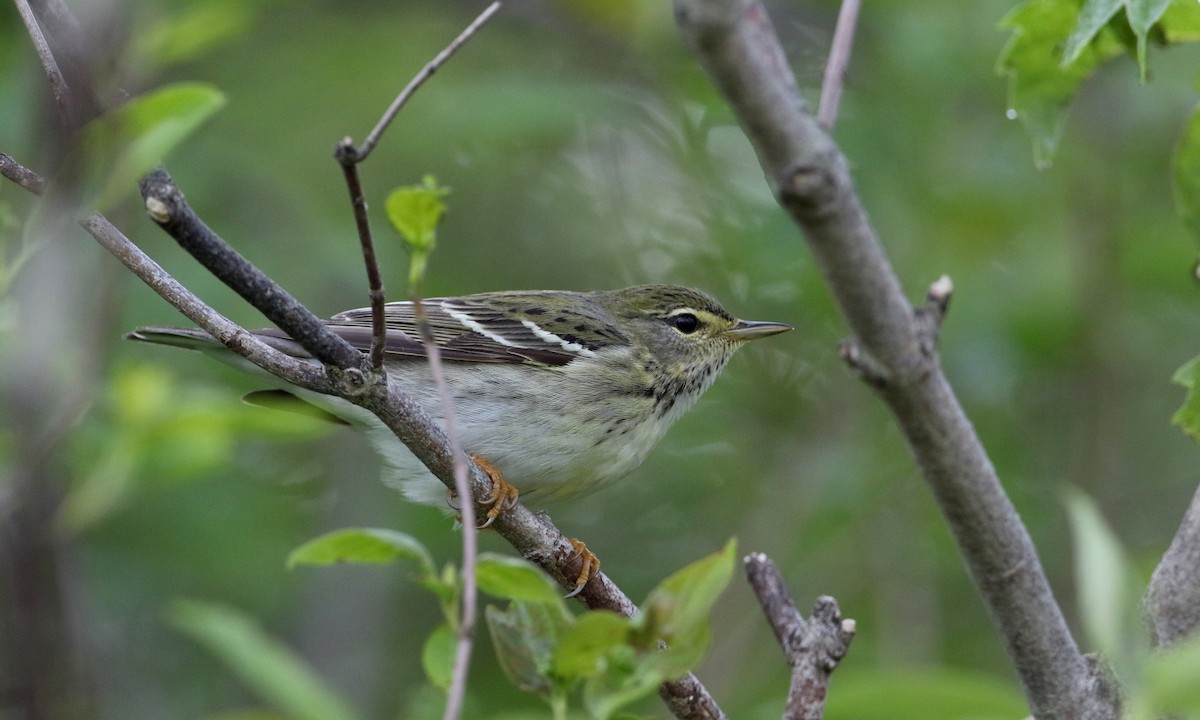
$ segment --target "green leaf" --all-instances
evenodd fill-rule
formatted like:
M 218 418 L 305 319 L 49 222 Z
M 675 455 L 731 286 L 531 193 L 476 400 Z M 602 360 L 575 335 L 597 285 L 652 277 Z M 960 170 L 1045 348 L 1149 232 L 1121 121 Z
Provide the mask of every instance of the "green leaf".
M 288 567 L 292 568 L 299 564 L 318 565 L 329 565 L 341 562 L 367 564 L 384 564 L 399 560 L 412 560 L 417 562 L 423 576 L 435 576 L 435 570 L 432 558 L 426 548 L 412 536 L 392 530 L 375 528 L 348 528 L 331 532 L 309 541 L 292 551 L 287 560 Z
M 1194 358 L 1178 369 L 1172 377 L 1173 382 L 1184 387 L 1188 390 L 1184 403 L 1175 413 L 1172 417 L 1172 422 L 1180 426 L 1184 433 L 1196 441 L 1200 441 L 1200 382 L 1200 356 Z
M 1147 664 L 1144 677 L 1145 683 L 1144 691 L 1155 717 L 1166 715 L 1186 715 L 1193 718 L 1200 713 L 1200 635 L 1195 635 L 1154 655 Z
M 1078 13 L 1075 26 L 1067 40 L 1063 53 L 1062 66 L 1067 66 L 1075 62 L 1093 39 L 1116 14 L 1124 4 L 1123 0 L 1087 0 Z
M 571 624 L 571 617 L 563 610 L 547 603 L 514 601 L 506 611 L 493 606 L 488 606 L 485 615 L 494 648 L 502 668 L 512 683 L 522 690 L 549 698 L 568 691 L 571 683 L 562 681 L 552 673 L 551 660 L 559 635 Z
M 653 693 L 665 678 L 650 664 L 637 662 L 633 656 L 633 650 L 627 646 L 618 646 L 609 654 L 606 672 L 594 675 L 586 681 L 583 694 L 584 706 L 594 720 L 607 720 L 622 708 Z
M 555 672 L 561 677 L 573 679 L 584 679 L 604 671 L 608 665 L 608 659 L 614 648 L 626 644 L 631 630 L 631 620 L 610 611 L 595 610 L 582 614 L 572 626 L 564 630 L 553 652 L 552 663 Z
M 507 599 L 562 604 L 563 600 L 557 586 L 538 568 L 524 559 L 496 554 L 484 553 L 479 556 L 476 569 L 476 579 L 480 589 L 494 596 Z
M 697 561 L 671 575 L 650 592 L 637 618 L 639 645 L 643 650 L 653 649 L 660 640 L 667 644 L 667 650 L 647 656 L 659 664 L 665 678 L 675 677 L 684 673 L 700 660 L 708 645 L 710 634 L 708 616 L 715 601 L 728 584 L 733 572 L 736 541 L 732 538 L 722 550 Z
M 1078 490 L 1071 490 L 1064 496 L 1073 535 L 1076 559 L 1076 580 L 1082 621 L 1091 645 L 1113 663 L 1129 663 L 1135 659 L 1132 639 L 1140 634 L 1137 616 L 1137 593 L 1134 576 L 1123 549 L 1091 499 Z
M 1171 4 L 1173 0 L 1128 0 L 1127 9 L 1127 18 L 1137 40 L 1137 55 L 1140 81 L 1145 84 L 1147 73 L 1147 38 L 1151 29 L 1162 17 Z
M 439 186 L 433 175 L 426 175 L 420 185 L 404 186 L 393 191 L 386 200 L 385 207 L 389 220 L 405 241 L 412 255 L 412 266 L 410 270 L 410 284 L 417 288 L 423 280 L 426 261 L 436 246 L 436 229 L 447 208 L 443 200 L 450 192 L 449 188 Z
M 1176 209 L 1184 223 L 1195 239 L 1200 240 L 1200 105 L 1196 105 L 1173 153 L 1172 162 L 1173 191 Z
M 224 95 L 213 86 L 199 83 L 176 83 L 136 97 L 88 124 L 80 134 L 85 176 L 99 181 L 95 199 L 89 203 L 101 211 L 111 207 L 118 199 L 134 191 L 135 182 L 199 127 L 206 120 L 226 103 Z
M 435 628 L 424 644 L 421 657 L 422 666 L 427 676 L 434 685 L 444 691 L 448 691 L 452 676 L 456 650 L 456 639 L 454 631 L 448 624 L 442 623 Z
M 170 607 L 169 617 L 173 625 L 207 648 L 227 665 L 251 691 L 286 714 L 301 720 L 357 720 L 356 714 L 328 689 L 305 662 L 288 648 L 269 636 L 249 618 L 235 609 L 218 604 L 191 600 L 177 600 Z
M 138 54 L 151 64 L 159 67 L 195 58 L 217 46 L 246 33 L 262 9 L 248 0 L 209 0 L 205 2 L 190 3 L 169 16 L 134 34 Z
M 1019 5 L 1002 20 L 1000 27 L 1010 29 L 1012 34 L 998 60 L 997 71 L 1009 78 L 1009 117 L 1020 120 L 1033 142 L 1035 163 L 1040 168 L 1049 167 L 1061 135 L 1066 107 L 1083 81 L 1101 64 L 1124 50 L 1124 45 L 1111 26 L 1103 26 L 1079 49 L 1074 61 L 1064 66 L 1061 49 L 1076 28 L 1079 6 L 1077 0 L 1027 0 Z

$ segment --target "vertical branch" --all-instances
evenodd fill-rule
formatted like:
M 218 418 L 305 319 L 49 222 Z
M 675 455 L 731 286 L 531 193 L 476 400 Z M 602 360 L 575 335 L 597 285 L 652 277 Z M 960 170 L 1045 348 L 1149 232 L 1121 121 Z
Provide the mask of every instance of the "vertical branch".
M 454 485 L 457 496 L 463 500 L 460 510 L 463 533 L 463 556 L 462 563 L 463 593 L 454 664 L 444 716 L 444 720 L 455 720 L 460 716 L 465 695 L 477 615 L 478 594 L 476 584 L 477 547 L 475 505 L 468 478 L 468 472 L 451 393 L 446 382 L 439 348 L 429 326 L 417 286 L 411 290 L 415 317 L 430 366 L 431 375 L 442 408 L 445 430 L 452 456 Z M 335 156 L 342 168 L 351 199 L 368 277 L 373 329 L 370 356 L 371 367 L 376 371 L 384 370 L 383 354 L 386 338 L 385 298 L 366 211 L 366 204 L 356 167 L 366 160 L 396 116 L 419 87 L 429 78 L 499 10 L 500 2 L 493 2 L 403 88 L 360 147 L 355 147 L 351 138 L 345 137 L 335 148 Z
M 841 97 L 857 24 L 861 0 L 842 0 L 829 58 L 825 70 L 817 114 L 817 121 L 826 128 L 832 128 L 836 122 Z
M 336 145 L 334 155 L 342 168 L 349 193 L 368 280 L 368 289 L 372 318 L 372 340 L 369 353 L 370 365 L 375 372 L 383 372 L 383 353 L 386 340 L 385 293 L 375 251 L 366 208 L 366 203 L 357 167 L 361 159 L 350 138 L 346 137 Z
M 1114 693 L 1079 649 L 1054 598 L 1030 535 L 1003 489 L 991 461 L 940 368 L 936 347 L 938 312 L 914 313 L 854 188 L 847 159 L 804 103 L 764 6 L 757 0 L 675 0 L 676 18 L 681 31 L 739 119 L 780 202 L 801 229 L 854 336 L 843 352 L 890 408 L 958 544 L 959 550 L 1018 674 L 1034 714 L 1041 717 L 1111 720 L 1120 715 Z M 932 302 L 942 308 L 948 300 L 948 286 L 940 281 L 930 292 Z

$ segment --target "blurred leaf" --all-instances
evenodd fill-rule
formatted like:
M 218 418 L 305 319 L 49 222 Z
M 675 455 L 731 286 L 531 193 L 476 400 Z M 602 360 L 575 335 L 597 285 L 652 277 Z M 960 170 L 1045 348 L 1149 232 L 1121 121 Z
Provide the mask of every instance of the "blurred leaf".
M 322 535 L 299 546 L 288 557 L 287 566 L 291 568 L 299 564 L 320 565 L 329 565 L 337 563 L 384 564 L 399 560 L 415 560 L 424 576 L 435 576 L 435 570 L 432 558 L 426 548 L 412 536 L 392 530 L 375 528 L 347 528 Z
M 476 569 L 477 581 L 480 589 L 494 596 L 507 599 L 558 604 L 562 604 L 563 600 L 558 587 L 538 568 L 524 559 L 489 553 L 482 553 L 479 557 Z
M 328 689 L 300 657 L 261 630 L 256 623 L 240 612 L 227 606 L 193 600 L 177 600 L 171 606 L 169 616 L 173 625 L 207 648 L 227 665 L 247 687 L 264 700 L 290 715 L 303 720 L 356 720 L 356 714 Z
M 1139 78 L 1142 83 L 1146 83 L 1147 69 L 1147 38 L 1151 29 L 1161 18 L 1173 0 L 1128 0 L 1127 15 L 1130 26 L 1134 33 L 1137 43 L 1137 57 L 1139 68 Z
M 209 0 L 202 2 L 194 2 L 178 7 L 177 12 L 156 22 L 133 36 L 138 54 L 153 66 L 164 66 L 195 58 L 246 32 L 260 13 L 261 8 L 251 0 Z
M 213 715 L 206 716 L 205 720 L 291 720 L 292 716 L 286 715 L 269 708 L 250 708 L 224 712 Z
M 1155 717 L 1164 715 L 1196 717 L 1200 714 L 1200 635 L 1193 635 L 1185 640 L 1157 653 L 1151 657 L 1146 667 L 1144 692 Z
M 1200 441 L 1200 386 L 1197 381 L 1200 380 L 1200 356 L 1194 358 L 1178 369 L 1172 377 L 1173 382 L 1187 388 L 1187 394 L 1184 403 L 1172 417 L 1172 422 L 1180 426 L 1184 433 L 1196 441 Z
M 836 679 L 836 692 L 830 693 L 825 715 L 826 720 L 1014 720 L 1028 715 L 1028 705 L 1018 688 L 984 673 L 946 668 L 932 668 L 927 670 L 854 672 L 841 674 Z
M 631 647 L 618 643 L 608 654 L 605 672 L 592 675 L 584 685 L 583 700 L 585 709 L 595 720 L 607 720 L 622 708 L 653 693 L 665 678 L 649 663 L 639 662 Z
M 552 663 L 557 674 L 564 678 L 579 679 L 590 677 L 606 669 L 608 657 L 614 648 L 626 643 L 631 627 L 631 620 L 612 612 L 603 610 L 593 610 L 579 616 L 573 625 L 563 631 L 553 653 Z
M 1062 131 L 1065 109 L 1080 85 L 1102 63 L 1123 51 L 1124 46 L 1109 25 L 1099 28 L 1069 64 L 1064 65 L 1060 49 L 1075 29 L 1079 6 L 1077 0 L 1025 0 L 1001 21 L 1001 27 L 1013 31 L 998 60 L 997 70 L 1009 78 L 1009 117 L 1020 120 L 1033 141 L 1035 164 L 1040 168 L 1049 167 Z
M 213 86 L 200 83 L 175 83 L 136 97 L 88 124 L 81 133 L 80 145 L 84 150 L 84 172 L 99 183 L 94 189 L 97 199 L 87 204 L 101 211 L 108 209 L 119 199 L 135 191 L 135 182 L 225 104 L 225 96 Z
M 665 678 L 677 677 L 691 668 L 701 659 L 710 639 L 709 616 L 712 606 L 731 579 L 737 540 L 731 539 L 723 550 L 696 561 L 671 575 L 650 592 L 637 618 L 640 647 L 644 650 L 652 649 L 661 640 L 667 644 L 667 649 L 649 656 L 658 664 Z
M 1160 26 L 1167 42 L 1172 43 L 1194 42 L 1200 39 L 1200 4 L 1191 0 L 1174 0 L 1163 15 L 1160 21 Z
M 514 601 L 505 611 L 491 605 L 486 608 L 486 619 L 497 657 L 506 675 L 519 689 L 548 698 L 565 693 L 571 684 L 562 682 L 551 672 L 551 657 L 559 635 L 571 621 L 570 617 L 549 604 Z
M 1137 620 L 1137 597 L 1132 570 L 1123 549 L 1093 501 L 1079 490 L 1070 490 L 1064 498 L 1071 523 L 1076 559 L 1076 579 L 1080 613 L 1090 644 L 1111 662 L 1119 664 L 1133 662 L 1131 640 L 1140 630 Z
M 1173 192 L 1177 211 L 1180 215 L 1186 228 L 1192 233 L 1194 239 L 1200 241 L 1200 104 L 1193 109 L 1190 118 L 1177 144 L 1172 158 Z
M 427 676 L 434 685 L 444 691 L 448 691 L 452 677 L 456 651 L 456 639 L 454 631 L 446 622 L 438 625 L 427 639 L 423 647 L 421 658 L 422 666 Z

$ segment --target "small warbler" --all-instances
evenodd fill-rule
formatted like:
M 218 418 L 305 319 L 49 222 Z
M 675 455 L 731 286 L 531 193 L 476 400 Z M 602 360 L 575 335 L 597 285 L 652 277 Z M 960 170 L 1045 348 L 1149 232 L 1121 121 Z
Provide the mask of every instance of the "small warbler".
M 494 292 L 422 300 L 433 339 L 438 343 L 464 448 L 492 477 L 495 487 L 486 525 L 515 500 L 518 486 L 523 498 L 537 501 L 575 497 L 602 488 L 638 467 L 672 424 L 695 403 L 743 342 L 791 330 L 787 323 L 739 321 L 705 292 L 679 286 L 643 285 L 612 291 L 581 292 L 551 291 Z M 400 488 L 413 501 L 436 505 L 446 500 L 446 489 L 373 414 L 344 400 L 289 386 L 287 392 L 366 432 L 387 463 L 386 481 Z M 439 424 L 444 417 L 426 360 L 412 302 L 386 304 L 385 368 Z M 130 339 L 202 350 L 242 368 L 270 377 L 198 329 L 147 326 L 128 334 Z M 339 313 L 326 322 L 330 329 L 364 352 L 371 344 L 371 310 L 364 308 Z M 301 359 L 309 357 L 302 347 L 277 329 L 254 332 L 274 348 Z M 596 572 L 599 563 L 578 541 L 573 541 L 586 560 L 576 591 Z M 250 393 L 247 402 L 277 405 L 281 392 Z

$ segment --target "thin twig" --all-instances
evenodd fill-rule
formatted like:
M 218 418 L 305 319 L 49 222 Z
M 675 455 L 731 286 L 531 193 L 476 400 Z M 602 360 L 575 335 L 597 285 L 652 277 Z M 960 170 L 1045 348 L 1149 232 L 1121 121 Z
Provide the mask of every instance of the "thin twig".
M 445 48 L 418 72 L 395 99 L 362 144 L 356 151 L 358 163 L 364 161 L 370 154 L 391 122 L 419 87 L 426 81 L 485 23 L 499 11 L 501 3 L 497 1 L 492 3 Z
M 1054 598 L 1032 540 L 1001 485 L 997 473 L 939 365 L 937 353 L 922 341 L 930 336 L 912 309 L 854 188 L 847 159 L 804 103 L 765 9 L 758 0 L 675 0 L 675 17 L 685 37 L 740 121 L 781 204 L 801 229 L 854 336 L 850 347 L 860 367 L 874 368 L 875 388 L 893 413 L 946 520 L 1026 692 L 1034 716 L 1114 720 L 1120 713 L 1104 679 L 1081 653 Z
M 829 130 L 835 125 L 849 60 L 851 55 L 860 7 L 860 0 L 843 0 L 839 13 L 836 25 L 829 58 L 825 70 L 817 114 L 817 121 Z
M 13 0 L 26 27 L 29 36 L 34 45 L 59 111 L 60 120 L 64 128 L 73 128 L 75 123 L 75 105 L 72 100 L 71 91 L 32 9 L 26 0 Z
M 383 371 L 383 353 L 386 341 L 385 294 L 366 210 L 366 202 L 357 168 L 361 160 L 354 150 L 351 138 L 347 137 L 337 144 L 334 155 L 340 164 L 350 197 L 368 281 L 368 289 L 372 318 L 372 340 L 369 353 L 370 366 L 376 371 Z
M 461 614 L 456 642 L 457 648 L 443 720 L 453 720 L 460 716 L 465 696 L 476 621 L 478 596 L 476 575 L 477 557 L 477 536 L 474 503 L 462 502 L 459 509 L 463 531 L 463 590 Z M 454 456 L 453 471 L 456 495 L 460 498 L 469 497 L 468 470 L 463 453 L 461 438 L 453 402 L 444 374 L 439 347 L 431 331 L 421 299 L 414 288 L 412 299 L 415 317 L 428 358 L 432 377 L 443 410 L 445 430 Z
M 337 144 L 334 154 L 342 168 L 350 195 L 367 273 L 373 328 L 370 355 L 371 366 L 377 371 L 383 371 L 383 354 L 386 341 L 385 296 L 366 210 L 366 204 L 357 168 L 368 157 L 396 116 L 416 90 L 499 10 L 500 2 L 494 2 L 411 80 L 396 98 L 359 149 L 355 147 L 351 138 L 347 137 Z M 456 653 L 444 716 L 444 720 L 458 720 L 464 703 L 477 616 L 477 585 L 476 581 L 477 545 L 474 502 L 462 502 L 460 509 L 463 537 L 463 558 L 462 562 L 463 592 Z M 410 288 L 415 315 L 427 356 L 433 381 L 441 407 L 453 462 L 454 489 L 459 498 L 478 497 L 472 494 L 452 397 L 445 379 L 439 348 L 429 326 L 418 288 Z
M 847 652 L 856 632 L 855 620 L 841 618 L 837 603 L 832 597 L 822 596 L 817 599 L 810 618 L 807 622 L 798 611 L 776 566 L 764 554 L 754 553 L 744 559 L 745 572 L 792 670 L 792 680 L 783 720 L 821 720 L 831 675 Z

